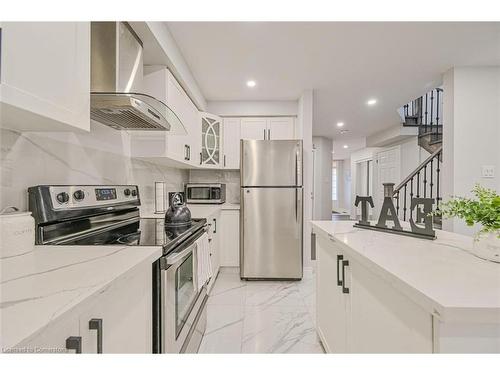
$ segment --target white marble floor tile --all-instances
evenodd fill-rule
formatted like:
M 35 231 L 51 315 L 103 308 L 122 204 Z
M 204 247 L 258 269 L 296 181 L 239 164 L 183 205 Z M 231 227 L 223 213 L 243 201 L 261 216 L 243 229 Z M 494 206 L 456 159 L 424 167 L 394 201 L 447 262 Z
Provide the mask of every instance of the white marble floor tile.
M 303 280 L 295 282 L 267 281 L 240 281 L 238 268 L 222 268 L 210 294 L 207 307 L 207 329 L 198 353 L 324 353 L 315 330 L 315 279 L 313 269 L 305 269 Z
M 244 314 L 244 307 L 241 305 L 207 305 L 207 325 L 204 337 L 200 346 L 199 353 L 241 353 L 242 334 Z
M 246 288 L 246 306 L 304 306 L 304 302 L 297 287 L 294 282 L 264 282 L 254 281 L 252 282 L 248 281 Z
M 269 306 L 251 307 L 247 306 L 245 309 L 245 316 L 243 326 L 243 334 L 242 353 L 274 353 L 303 352 L 308 353 L 312 351 L 317 352 L 319 343 L 314 326 L 311 320 L 309 313 L 305 307 L 293 306 Z

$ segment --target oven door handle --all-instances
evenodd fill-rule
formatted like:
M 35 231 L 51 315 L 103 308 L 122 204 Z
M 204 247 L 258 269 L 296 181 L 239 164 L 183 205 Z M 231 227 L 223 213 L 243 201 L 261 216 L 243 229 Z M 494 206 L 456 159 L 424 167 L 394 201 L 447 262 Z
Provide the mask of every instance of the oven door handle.
M 197 246 L 196 242 L 179 252 L 176 252 L 166 257 L 166 264 L 170 266 L 175 264 L 194 251 L 194 250 Z

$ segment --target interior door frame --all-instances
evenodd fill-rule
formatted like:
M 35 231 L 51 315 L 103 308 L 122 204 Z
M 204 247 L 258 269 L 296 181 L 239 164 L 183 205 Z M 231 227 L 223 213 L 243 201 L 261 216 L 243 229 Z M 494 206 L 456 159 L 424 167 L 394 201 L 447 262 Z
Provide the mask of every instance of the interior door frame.
M 397 157 L 396 158 L 396 162 L 397 166 L 396 167 L 397 172 L 396 185 L 401 179 L 401 148 L 400 144 L 395 146 L 387 147 L 383 149 L 378 151 L 374 154 L 373 173 L 372 195 L 375 206 L 375 211 L 379 213 L 380 207 L 380 198 L 378 193 L 379 165 L 379 159 L 380 159 L 379 155 L 389 151 L 396 150 Z

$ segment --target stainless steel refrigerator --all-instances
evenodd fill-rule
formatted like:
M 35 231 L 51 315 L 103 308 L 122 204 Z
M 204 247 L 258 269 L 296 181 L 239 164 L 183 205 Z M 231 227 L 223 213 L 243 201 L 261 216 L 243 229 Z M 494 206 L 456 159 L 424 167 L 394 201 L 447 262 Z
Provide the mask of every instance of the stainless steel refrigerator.
M 302 158 L 302 140 L 241 140 L 241 204 L 240 227 L 240 277 L 244 279 L 301 279 L 303 272 L 303 199 L 302 176 L 303 165 Z

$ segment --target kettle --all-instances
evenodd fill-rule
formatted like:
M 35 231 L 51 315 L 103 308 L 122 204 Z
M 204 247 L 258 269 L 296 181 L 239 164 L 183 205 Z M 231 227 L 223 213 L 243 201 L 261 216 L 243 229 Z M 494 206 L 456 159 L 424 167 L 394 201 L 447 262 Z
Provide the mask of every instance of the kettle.
M 173 227 L 174 226 L 185 226 L 191 224 L 191 213 L 189 209 L 185 203 L 183 194 L 179 192 L 171 194 L 170 198 L 169 207 L 165 215 L 165 225 Z

